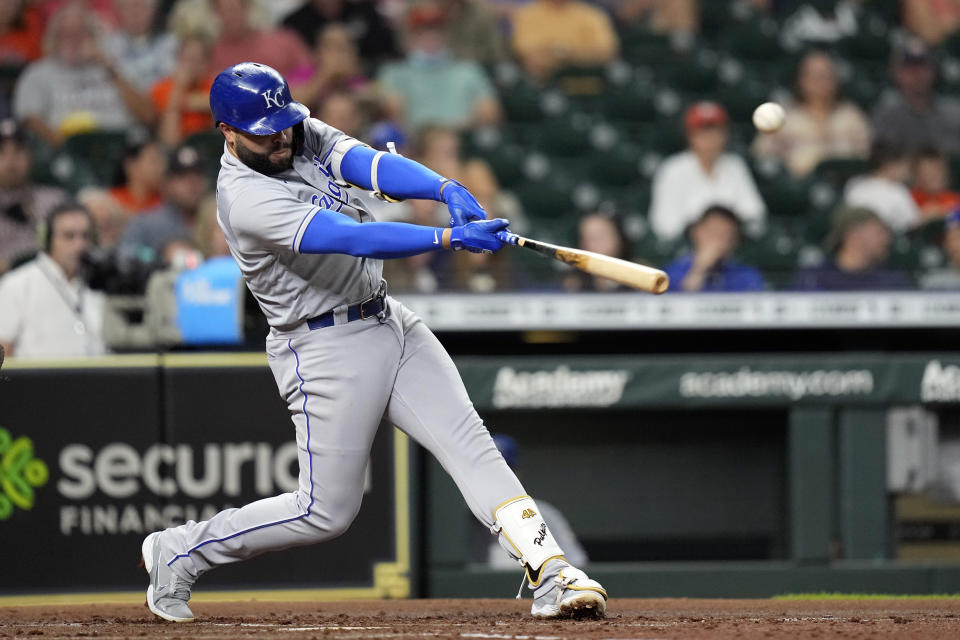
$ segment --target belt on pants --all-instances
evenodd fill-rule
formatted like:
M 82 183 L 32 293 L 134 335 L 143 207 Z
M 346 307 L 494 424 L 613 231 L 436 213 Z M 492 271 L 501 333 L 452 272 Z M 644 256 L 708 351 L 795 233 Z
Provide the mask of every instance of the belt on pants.
M 385 291 L 382 289 L 371 297 L 357 304 L 347 307 L 346 314 L 346 322 L 351 322 L 358 320 L 379 316 L 383 313 L 386 307 L 385 299 L 386 295 Z M 329 327 L 337 324 L 335 320 L 335 311 L 329 311 L 307 320 L 306 323 L 310 330 L 314 330 Z

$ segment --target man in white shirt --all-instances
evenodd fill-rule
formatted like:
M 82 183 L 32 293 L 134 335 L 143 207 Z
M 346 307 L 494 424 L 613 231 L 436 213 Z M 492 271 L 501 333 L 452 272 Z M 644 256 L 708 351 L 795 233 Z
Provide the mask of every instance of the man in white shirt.
M 878 142 L 873 145 L 870 159 L 871 173 L 853 178 L 846 185 L 844 201 L 848 206 L 868 208 L 875 211 L 892 230 L 898 233 L 906 232 L 916 226 L 922 220 L 919 208 L 906 185 L 910 172 L 908 158 L 900 148 L 884 142 Z
M 58 358 L 100 355 L 105 351 L 102 335 L 104 300 L 103 294 L 90 290 L 82 275 L 82 255 L 90 248 L 93 225 L 89 214 L 80 204 L 64 204 L 51 212 L 48 222 L 45 247 L 35 259 L 10 272 L 0 280 L 0 343 L 7 355 L 19 358 Z
M 745 162 L 737 155 L 724 152 L 728 137 L 727 125 L 728 117 L 723 107 L 716 103 L 704 101 L 693 104 L 687 109 L 684 119 L 690 149 L 667 158 L 659 167 L 653 179 L 651 207 L 648 218 L 653 230 L 660 239 L 672 240 L 680 237 L 689 224 L 697 220 L 704 210 L 713 205 L 721 205 L 736 212 L 748 233 L 761 232 L 765 222 L 766 208 Z

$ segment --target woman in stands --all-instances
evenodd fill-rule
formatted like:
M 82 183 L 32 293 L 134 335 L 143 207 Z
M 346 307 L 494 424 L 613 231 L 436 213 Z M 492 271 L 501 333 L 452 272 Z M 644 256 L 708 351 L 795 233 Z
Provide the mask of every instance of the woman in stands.
M 775 157 L 781 161 L 796 178 L 806 177 L 823 160 L 829 158 L 867 158 L 870 146 L 870 133 L 868 121 L 862 111 L 852 103 L 838 99 L 838 82 L 834 63 L 827 53 L 820 51 L 811 51 L 801 59 L 795 79 L 794 101 L 786 106 L 786 120 L 782 129 L 773 134 L 760 134 L 754 142 L 753 152 L 758 158 Z

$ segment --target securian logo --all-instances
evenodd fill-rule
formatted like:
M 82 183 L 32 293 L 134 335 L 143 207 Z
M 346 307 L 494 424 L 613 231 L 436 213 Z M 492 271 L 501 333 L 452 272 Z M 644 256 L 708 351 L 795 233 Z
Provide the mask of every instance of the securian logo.
M 48 466 L 41 460 L 34 457 L 33 441 L 23 436 L 14 440 L 6 429 L 0 427 L 0 521 L 10 518 L 16 506 L 24 510 L 30 510 L 35 504 L 35 489 L 45 485 L 49 477 Z
M 533 509 L 527 508 L 522 513 L 522 519 L 526 519 L 535 517 L 537 515 L 535 511 Z
M 533 543 L 539 546 L 542 546 L 544 540 L 547 534 L 546 523 L 541 523 L 539 530 L 539 534 L 535 539 L 534 537 Z

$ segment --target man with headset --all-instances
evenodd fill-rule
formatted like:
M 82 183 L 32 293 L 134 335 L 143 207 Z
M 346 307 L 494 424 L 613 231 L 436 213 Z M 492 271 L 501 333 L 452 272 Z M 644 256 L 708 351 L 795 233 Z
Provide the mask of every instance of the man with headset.
M 83 206 L 76 203 L 66 203 L 54 209 L 48 219 L 43 250 L 32 260 L 5 275 L 0 281 L 0 343 L 7 355 L 19 358 L 61 358 L 99 355 L 105 352 L 102 330 L 105 299 L 101 293 L 90 289 L 82 274 L 82 257 L 92 244 L 93 223 L 89 214 Z

